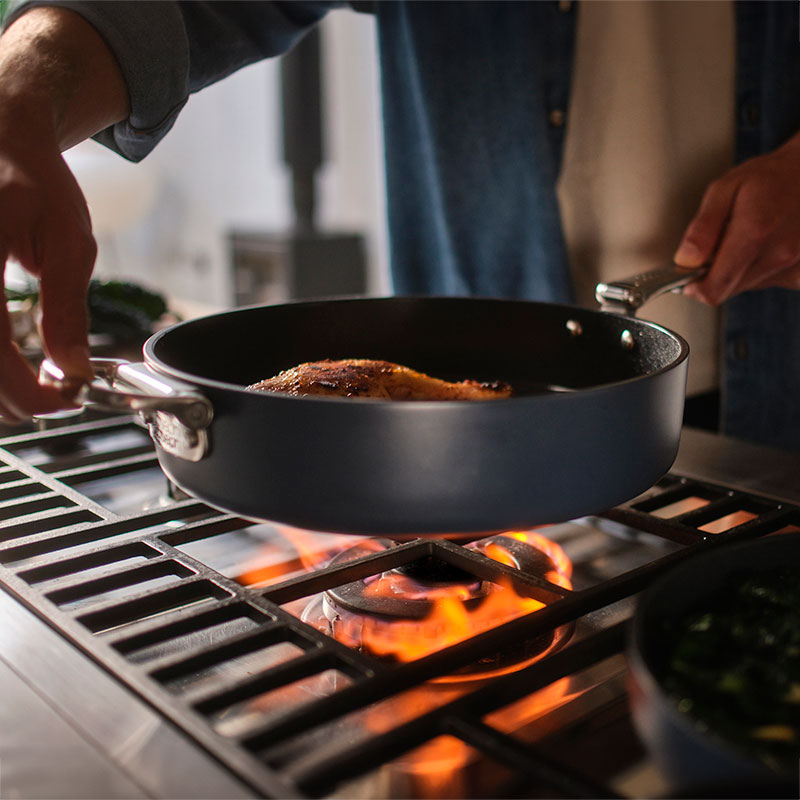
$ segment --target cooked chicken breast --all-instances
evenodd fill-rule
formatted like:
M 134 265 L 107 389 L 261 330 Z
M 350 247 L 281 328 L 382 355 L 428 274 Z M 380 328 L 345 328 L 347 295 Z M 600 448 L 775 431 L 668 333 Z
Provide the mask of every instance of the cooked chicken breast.
M 301 364 L 247 387 L 252 390 L 278 392 L 297 396 L 316 395 L 374 398 L 397 401 L 432 400 L 483 400 L 510 397 L 512 388 L 503 382 L 485 383 L 469 380 L 454 383 L 435 378 L 391 362 L 366 359 L 346 359 L 342 360 L 326 360 Z

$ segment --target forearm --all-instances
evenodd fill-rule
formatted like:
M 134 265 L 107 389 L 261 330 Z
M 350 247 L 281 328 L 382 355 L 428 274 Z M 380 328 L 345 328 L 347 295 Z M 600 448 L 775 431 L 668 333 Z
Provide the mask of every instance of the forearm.
M 118 0 L 11 0 L 8 19 L 13 21 L 8 31 L 34 8 L 58 8 L 73 11 L 99 33 L 119 66 L 129 97 L 130 112 L 116 124 L 104 127 L 95 138 L 130 160 L 138 161 L 145 157 L 169 131 L 190 94 L 246 65 L 284 52 L 335 3 L 322 0 L 292 0 L 288 2 L 185 2 Z
M 17 130 L 24 126 L 34 138 L 51 137 L 60 151 L 66 149 L 126 117 L 129 112 L 128 92 L 115 58 L 101 37 L 90 24 L 72 11 L 58 8 L 33 8 L 14 21 L 0 38 L 0 123 L 11 124 Z

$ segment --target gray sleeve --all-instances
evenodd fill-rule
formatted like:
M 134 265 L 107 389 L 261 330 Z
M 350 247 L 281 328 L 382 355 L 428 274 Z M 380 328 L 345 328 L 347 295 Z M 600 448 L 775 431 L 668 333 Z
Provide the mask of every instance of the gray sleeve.
M 95 138 L 130 160 L 139 161 L 149 153 L 170 129 L 190 94 L 253 62 L 285 52 L 337 2 L 238 2 L 231 0 L 216 2 L 152 0 L 11 0 L 5 24 L 9 24 L 23 12 L 34 6 L 61 6 L 77 12 L 103 36 L 119 63 L 130 94 L 131 112 L 127 119 L 99 133 Z

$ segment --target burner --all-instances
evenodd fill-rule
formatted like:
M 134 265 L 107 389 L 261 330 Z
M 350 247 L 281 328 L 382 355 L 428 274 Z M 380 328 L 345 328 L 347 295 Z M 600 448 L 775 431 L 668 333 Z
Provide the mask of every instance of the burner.
M 517 594 L 510 580 L 487 581 L 434 557 L 429 556 L 386 572 L 330 589 L 307 607 L 303 619 L 350 646 L 390 661 L 412 661 L 544 606 L 540 601 Z M 569 562 L 558 546 L 535 533 L 491 536 L 471 544 L 469 548 L 527 574 L 539 575 L 561 585 L 569 585 Z M 566 638 L 566 631 L 560 629 L 544 636 L 518 643 L 472 666 L 469 671 L 446 680 L 466 680 L 524 665 L 547 652 Z M 390 540 L 374 539 L 360 542 L 335 556 L 331 562 L 332 566 L 396 545 Z
M 149 438 L 137 418 L 88 413 L 53 432 L 0 424 L 0 518 L 0 617 L 4 644 L 0 659 L 0 692 L 11 732 L 1 744 L 3 789 L 8 796 L 231 797 L 248 793 L 262 797 L 675 797 L 675 788 L 666 786 L 630 724 L 624 642 L 637 595 L 660 575 L 701 548 L 734 546 L 736 542 L 800 529 L 800 458 L 686 429 L 675 471 L 627 503 L 593 516 L 532 531 L 396 543 L 239 519 L 168 490 Z M 131 752 L 118 741 L 136 741 L 143 723 L 156 746 L 133 753 L 140 768 L 130 784 Z M 549 611 L 527 596 L 538 574 L 554 585 L 536 597 L 558 605 Z M 574 563 L 576 591 L 570 591 L 570 568 L 561 546 Z M 524 643 L 522 631 L 549 632 Z M 19 730 L 31 747 L 19 750 Z
M 428 556 L 402 565 L 395 570 L 397 572 L 426 583 L 447 583 L 466 582 L 474 579 L 469 573 L 456 566 L 443 561 L 432 556 Z

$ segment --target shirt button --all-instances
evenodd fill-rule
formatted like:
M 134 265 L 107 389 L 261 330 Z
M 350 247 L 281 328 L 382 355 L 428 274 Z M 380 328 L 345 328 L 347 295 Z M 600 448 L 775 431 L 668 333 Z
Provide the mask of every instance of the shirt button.
M 558 0 L 558 10 L 563 13 L 567 13 L 571 10 L 573 5 L 572 0 Z
M 554 127 L 559 128 L 563 126 L 565 122 L 565 112 L 561 109 L 554 109 L 549 112 L 548 117 L 549 123 Z

